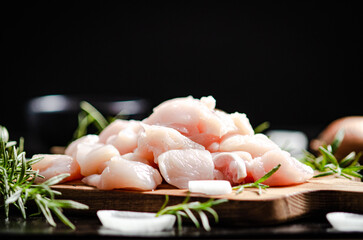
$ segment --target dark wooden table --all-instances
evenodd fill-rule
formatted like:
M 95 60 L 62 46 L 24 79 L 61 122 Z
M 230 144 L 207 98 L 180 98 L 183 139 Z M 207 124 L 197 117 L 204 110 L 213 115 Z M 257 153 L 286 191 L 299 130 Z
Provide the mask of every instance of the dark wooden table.
M 76 230 L 71 230 L 61 223 L 54 227 L 49 226 L 42 217 L 32 217 L 26 220 L 17 217 L 8 222 L 2 219 L 0 222 L 0 239 L 172 239 L 194 239 L 198 238 L 207 239 L 363 239 L 363 233 L 355 232 L 339 232 L 333 229 L 323 214 L 320 216 L 308 217 L 283 224 L 266 226 L 242 227 L 234 227 L 217 225 L 213 226 L 211 231 L 207 232 L 202 229 L 198 229 L 187 223 L 180 232 L 175 229 L 171 231 L 139 234 L 127 234 L 104 228 L 101 224 L 96 216 L 71 216 L 69 217 L 76 226 Z

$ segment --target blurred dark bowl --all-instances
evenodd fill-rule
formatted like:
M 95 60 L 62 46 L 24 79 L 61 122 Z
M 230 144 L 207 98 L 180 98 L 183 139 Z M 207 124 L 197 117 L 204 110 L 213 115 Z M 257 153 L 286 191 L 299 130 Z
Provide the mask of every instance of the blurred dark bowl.
M 27 103 L 26 110 L 26 118 L 28 130 L 27 144 L 31 144 L 31 153 L 47 153 L 52 146 L 66 146 L 72 140 L 74 132 L 78 125 L 78 115 L 81 110 L 80 105 L 80 101 L 86 101 L 91 104 L 106 117 L 113 117 L 121 112 L 127 119 L 141 120 L 149 115 L 151 111 L 150 104 L 148 100 L 140 98 L 110 96 L 64 95 L 49 95 L 33 98 Z

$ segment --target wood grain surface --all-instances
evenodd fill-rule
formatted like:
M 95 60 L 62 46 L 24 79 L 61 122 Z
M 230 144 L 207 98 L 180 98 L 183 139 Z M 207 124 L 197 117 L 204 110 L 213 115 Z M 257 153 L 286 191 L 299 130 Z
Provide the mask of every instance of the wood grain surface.
M 312 179 L 303 184 L 285 187 L 270 187 L 259 196 L 257 189 L 249 188 L 245 189 L 241 194 L 237 195 L 233 193 L 225 195 L 212 196 L 208 196 L 201 194 L 191 194 L 191 201 L 197 200 L 206 202 L 207 198 L 228 198 L 228 202 L 214 207 L 220 217 L 220 222 L 236 225 L 261 225 L 281 223 L 308 215 L 318 214 L 322 214 L 333 211 L 342 211 L 363 213 L 363 183 L 342 178 L 338 178 L 331 176 L 322 178 Z M 93 187 L 87 186 L 80 182 L 72 182 L 64 184 L 53 186 L 53 188 L 63 193 L 61 198 L 75 200 L 87 204 L 90 208 L 89 213 L 94 213 L 98 210 L 103 209 L 125 210 L 132 211 L 156 212 L 160 209 L 165 199 L 164 195 L 170 195 L 170 200 L 169 204 L 176 204 L 181 202 L 187 194 L 187 190 L 183 189 L 176 189 L 167 184 L 163 184 L 153 191 L 147 191 L 115 190 L 107 191 L 99 190 Z

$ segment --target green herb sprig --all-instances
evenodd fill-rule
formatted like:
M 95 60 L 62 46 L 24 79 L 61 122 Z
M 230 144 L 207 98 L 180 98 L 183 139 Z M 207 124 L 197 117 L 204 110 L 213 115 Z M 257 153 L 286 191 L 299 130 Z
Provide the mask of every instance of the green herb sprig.
M 281 166 L 281 164 L 279 164 L 276 166 L 263 176 L 259 179 L 252 183 L 248 183 L 236 186 L 231 189 L 236 190 L 236 195 L 242 193 L 245 188 L 258 188 L 259 191 L 258 192 L 260 196 L 262 193 L 262 189 L 264 190 L 268 188 L 269 186 L 262 183 L 265 181 L 275 173 Z
M 87 130 L 90 125 L 91 125 L 95 126 L 98 131 L 100 132 L 106 127 L 109 125 L 109 122 L 96 108 L 86 101 L 82 101 L 80 104 L 81 111 L 78 115 L 78 126 L 73 135 L 74 140 L 79 138 L 87 134 Z
M 206 231 L 210 231 L 211 229 L 207 215 L 206 216 L 205 211 L 210 213 L 214 218 L 215 222 L 219 222 L 219 218 L 217 212 L 211 207 L 228 201 L 227 199 L 217 199 L 219 200 L 210 199 L 207 201 L 202 203 L 198 201 L 193 202 L 189 202 L 191 196 L 188 194 L 182 203 L 175 205 L 166 207 L 169 200 L 169 196 L 165 194 L 165 201 L 160 210 L 157 212 L 156 216 L 167 214 L 171 214 L 176 216 L 178 229 L 180 231 L 182 228 L 182 217 L 191 219 L 194 224 L 197 228 L 201 227 L 199 221 L 192 211 L 196 212 L 199 216 L 203 227 Z
M 256 127 L 254 128 L 254 132 L 255 134 L 264 132 L 266 130 L 270 127 L 270 122 L 266 121 L 260 124 Z
M 305 151 L 304 157 L 300 161 L 316 170 L 321 172 L 313 177 L 316 178 L 331 175 L 335 175 L 344 177 L 350 179 L 353 177 L 360 178 L 360 180 L 363 176 L 358 172 L 363 170 L 363 166 L 359 165 L 359 160 L 362 154 L 362 151 L 357 154 L 354 152 L 349 153 L 347 156 L 339 160 L 334 155 L 340 146 L 344 138 L 344 130 L 339 130 L 335 136 L 332 144 L 319 147 L 319 151 L 320 155 L 316 157 L 315 155 L 307 151 Z
M 12 205 L 19 209 L 23 218 L 27 219 L 26 204 L 29 202 L 34 202 L 38 208 L 38 212 L 33 215 L 43 214 L 49 224 L 53 226 L 57 226 L 52 216 L 52 213 L 56 215 L 64 224 L 75 230 L 75 226 L 70 221 L 62 212 L 62 208 L 88 209 L 88 206 L 71 200 L 58 200 L 54 197 L 62 194 L 61 193 L 50 188 L 53 185 L 58 183 L 70 175 L 68 174 L 62 174 L 54 177 L 40 184 L 34 184 L 35 179 L 43 176 L 38 175 L 38 171 L 32 170 L 31 166 L 42 159 L 41 157 L 29 159 L 26 159 L 23 145 L 24 141 L 21 138 L 19 148 L 15 141 L 9 141 L 9 134 L 6 128 L 0 125 L 0 197 L 3 199 L 0 202 L 0 208 L 4 209 L 6 219 L 9 219 L 10 211 L 10 206 Z

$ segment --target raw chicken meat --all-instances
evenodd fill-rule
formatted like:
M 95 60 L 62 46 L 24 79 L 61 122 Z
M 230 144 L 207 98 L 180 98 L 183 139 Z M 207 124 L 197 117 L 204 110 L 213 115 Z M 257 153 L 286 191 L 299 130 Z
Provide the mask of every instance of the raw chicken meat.
M 244 180 L 247 176 L 246 167 L 244 159 L 238 154 L 233 152 L 224 152 L 222 153 L 217 153 L 213 155 L 213 160 L 215 168 L 215 178 L 219 180 L 227 180 L 232 184 L 238 184 L 244 181 Z M 247 152 L 245 156 L 251 158 L 251 157 Z
M 136 121 L 130 121 L 130 125 L 120 131 L 115 135 L 109 136 L 106 142 L 111 145 L 115 146 L 122 156 L 123 153 L 124 154 L 132 152 L 137 146 L 138 136 L 139 138 L 139 132 L 140 132 L 142 128 L 140 122 Z
M 36 163 L 32 165 L 32 170 L 39 170 L 40 175 L 44 176 L 44 178 L 38 177 L 35 181 L 36 183 L 40 183 L 60 174 L 67 173 L 71 174 L 61 182 L 70 181 L 76 179 L 81 179 L 80 168 L 77 162 L 70 156 L 59 154 L 38 154 L 33 156 L 33 158 L 42 157 L 43 159 Z
M 267 152 L 261 157 L 256 158 L 247 165 L 254 179 L 255 180 L 259 179 L 273 168 L 279 164 L 282 164 L 278 171 L 274 173 L 271 177 L 267 179 L 264 183 L 270 186 L 283 186 L 297 184 L 305 182 L 309 179 L 313 177 L 314 172 L 313 169 L 292 157 L 289 153 L 280 149 L 276 149 Z
M 114 121 L 105 128 L 99 135 L 99 141 L 102 143 L 106 143 L 108 138 L 113 135 L 117 135 L 120 131 L 128 127 L 130 123 L 130 121 L 119 119 L 117 119 Z
M 129 153 L 122 155 L 122 158 L 132 161 L 140 162 L 151 166 L 155 168 L 157 168 L 157 166 L 153 160 L 151 160 L 151 161 L 144 158 L 143 158 L 137 154 L 133 153 Z
M 221 126 L 223 125 L 220 120 L 215 117 L 213 113 L 213 110 L 215 106 L 215 100 L 210 99 L 201 101 L 190 96 L 183 98 L 177 98 L 165 101 L 153 109 L 153 113 L 147 118 L 143 120 L 143 122 L 152 125 L 161 125 L 171 127 L 188 136 L 196 133 L 200 133 L 203 127 L 204 132 L 211 133 L 215 135 L 222 135 L 220 131 Z M 182 112 L 184 114 L 179 114 Z
M 135 148 L 135 153 L 141 157 L 150 161 L 155 161 L 155 163 L 158 163 L 158 156 L 163 153 L 169 150 L 178 149 L 199 149 L 204 150 L 204 147 L 192 141 L 188 138 L 184 136 L 176 130 L 172 128 L 161 126 L 142 124 L 144 131 L 140 133 L 138 141 L 138 146 L 136 150 Z
M 75 157 L 76 155 L 77 150 L 77 146 L 82 143 L 95 144 L 99 142 L 99 136 L 97 135 L 90 134 L 85 136 L 84 136 L 76 140 L 69 144 L 67 148 L 65 150 L 65 154 L 70 156 Z
M 81 174 L 84 176 L 88 176 L 94 174 L 101 173 L 106 166 L 106 162 L 110 160 L 114 156 L 118 156 L 120 155 L 118 151 L 114 146 L 107 144 L 106 145 L 100 144 L 92 144 L 82 143 L 78 145 L 76 159 L 80 167 Z
M 162 178 L 158 170 L 146 164 L 139 162 L 127 160 L 120 156 L 112 157 L 108 164 L 108 166 L 103 170 L 102 174 L 96 174 L 85 177 L 82 181 L 87 184 L 97 187 L 99 189 L 108 190 L 121 188 L 125 189 L 148 190 L 152 190 L 156 188 L 162 182 Z
M 254 135 L 254 131 L 248 119 L 246 115 L 247 114 L 236 112 L 229 115 L 238 129 L 238 133 L 244 135 Z
M 45 159 L 33 165 L 34 169 L 39 169 L 41 174 L 48 178 L 67 171 L 72 174 L 67 180 L 84 177 L 83 182 L 101 189 L 115 189 L 119 188 L 145 190 L 155 189 L 162 181 L 162 177 L 170 184 L 180 188 L 187 188 L 189 180 L 227 180 L 233 185 L 256 181 L 278 164 L 281 164 L 281 168 L 264 183 L 273 186 L 281 186 L 302 183 L 313 177 L 313 169 L 299 162 L 288 153 L 280 149 L 276 144 L 263 134 L 255 134 L 246 115 L 237 112 L 229 114 L 215 108 L 216 102 L 213 97 L 203 97 L 199 100 L 189 97 L 172 99 L 164 102 L 157 106 L 149 117 L 142 121 L 128 120 L 116 120 L 103 130 L 99 135 L 88 135 L 73 142 L 68 146 L 65 153 L 70 156 L 62 155 L 44 155 Z
M 193 149 L 185 149 L 181 150 L 172 150 L 165 152 L 158 157 L 159 169 L 162 175 L 166 182 L 179 188 L 188 188 L 188 180 L 213 180 L 214 178 L 213 171 L 214 173 L 214 166 L 211 153 L 207 150 Z
M 273 142 L 267 137 L 263 134 L 247 135 L 241 135 L 237 134 L 226 138 L 220 144 L 220 151 L 223 152 L 240 151 L 244 151 L 250 153 L 253 158 L 261 156 L 268 151 L 275 149 L 279 149 L 278 145 Z
M 253 130 L 248 120 L 245 115 L 236 113 L 232 116 L 219 110 L 215 110 L 215 101 L 213 97 L 204 97 L 199 100 L 190 96 L 185 98 L 177 98 L 166 101 L 156 107 L 151 115 L 142 122 L 152 125 L 160 125 L 176 129 L 181 133 L 207 148 L 211 144 L 225 135 L 233 133 L 246 134 L 253 134 Z

